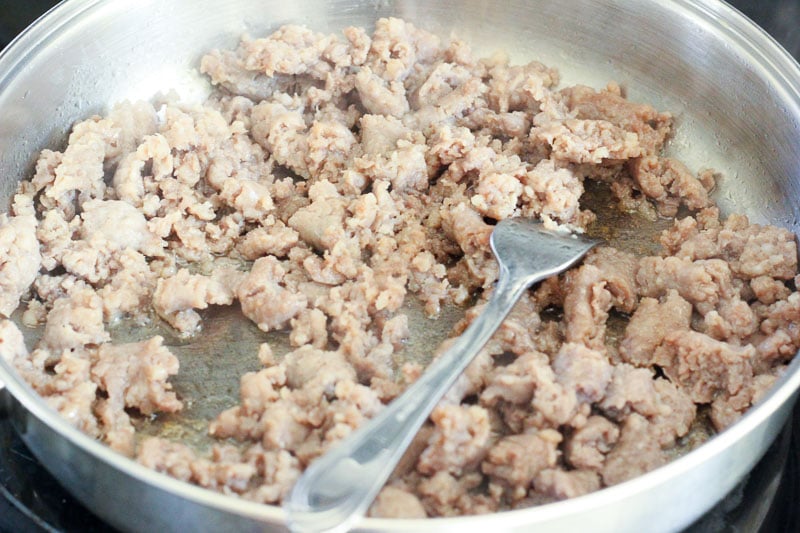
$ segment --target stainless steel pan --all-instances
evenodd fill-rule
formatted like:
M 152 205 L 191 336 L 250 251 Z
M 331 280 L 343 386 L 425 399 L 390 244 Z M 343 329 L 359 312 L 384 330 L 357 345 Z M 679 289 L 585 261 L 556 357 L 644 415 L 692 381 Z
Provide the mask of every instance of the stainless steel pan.
M 453 30 L 485 52 L 502 47 L 518 60 L 535 58 L 560 68 L 565 83 L 579 82 L 601 87 L 613 79 L 627 86 L 630 99 L 649 102 L 678 114 L 678 134 L 669 149 L 695 169 L 711 165 L 725 174 L 716 196 L 723 210 L 745 212 L 754 220 L 800 229 L 800 68 L 772 39 L 727 5 L 717 0 L 562 0 L 460 1 L 364 0 L 68 0 L 41 19 L 0 55 L 0 201 L 7 203 L 17 181 L 30 173 L 38 150 L 58 147 L 73 122 L 123 99 L 151 98 L 157 91 L 175 89 L 186 99 L 201 99 L 210 88 L 194 69 L 201 53 L 216 46 L 233 47 L 242 33 L 262 34 L 285 22 L 303 23 L 319 31 L 334 31 L 348 25 L 370 26 L 378 16 L 396 15 L 445 34 Z M 684 528 L 721 498 L 760 458 L 787 419 L 800 384 L 800 358 L 765 399 L 742 420 L 695 451 L 645 476 L 580 498 L 529 509 L 476 517 L 421 520 L 364 520 L 364 530 L 388 531 L 669 531 Z M 159 531 L 242 530 L 281 530 L 283 517 L 281 509 L 238 500 L 185 484 L 145 469 L 73 429 L 37 397 L 4 362 L 0 361 L 0 412 L 9 417 L 37 457 L 86 505 L 119 529 Z M 206 377 L 210 400 L 194 410 L 199 418 L 235 397 L 238 374 L 247 364 L 233 353 L 234 371 L 210 367 L 195 370 Z M 228 325 L 215 330 L 213 319 L 208 340 L 225 346 L 230 335 L 249 335 L 247 328 L 232 334 Z M 179 430 L 187 440 L 200 434 L 184 423 Z M 190 378 L 177 385 L 192 395 Z M 176 431 L 162 425 L 152 431 Z

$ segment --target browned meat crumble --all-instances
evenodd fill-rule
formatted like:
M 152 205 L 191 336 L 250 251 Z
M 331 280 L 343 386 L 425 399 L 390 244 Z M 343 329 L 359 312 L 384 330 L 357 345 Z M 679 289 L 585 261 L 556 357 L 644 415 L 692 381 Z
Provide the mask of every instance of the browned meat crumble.
M 22 322 L 44 328 L 40 342 L 28 349 L 15 323 L 0 319 L 0 351 L 47 401 L 77 427 L 149 467 L 214 490 L 265 503 L 279 503 L 308 464 L 380 410 L 423 372 L 419 364 L 394 361 L 410 331 L 402 306 L 406 298 L 417 298 L 432 317 L 447 304 L 475 303 L 452 334 L 460 332 L 479 313 L 498 275 L 488 244 L 492 221 L 514 216 L 540 217 L 546 224 L 583 232 L 596 216 L 579 203 L 587 179 L 606 183 L 623 208 L 651 218 L 689 212 L 661 235 L 662 255 L 642 257 L 606 246 L 594 250 L 581 265 L 526 294 L 502 327 L 433 413 L 370 511 L 373 516 L 416 517 L 485 513 L 574 497 L 629 479 L 666 463 L 704 409 L 717 431 L 730 425 L 768 390 L 800 347 L 800 295 L 795 291 L 798 251 L 789 230 L 752 224 L 741 214 L 722 218 L 709 195 L 716 175 L 707 169 L 696 174 L 662 152 L 673 126 L 670 114 L 628 100 L 614 83 L 600 90 L 581 86 L 558 88 L 558 71 L 536 62 L 512 66 L 502 53 L 480 59 L 459 39 L 443 40 L 399 19 L 381 19 L 372 33 L 349 27 L 340 35 L 324 35 L 290 25 L 265 38 L 245 38 L 236 50 L 211 51 L 199 66 L 218 89 L 204 105 L 128 103 L 74 125 L 64 152 L 42 151 L 34 176 L 20 184 L 9 214 L 0 219 L 0 314 L 7 319 L 22 301 Z M 263 331 L 287 330 L 293 351 L 274 355 L 268 342 L 252 348 L 263 368 L 241 376 L 240 403 L 210 420 L 209 433 L 220 440 L 208 455 L 160 437 L 136 441 L 131 416 L 180 411 L 184 406 L 168 380 L 178 372 L 178 361 L 160 336 L 124 344 L 112 343 L 107 326 L 118 320 L 145 320 L 154 313 L 183 336 L 202 335 L 201 309 L 234 304 Z M 609 336 L 609 316 L 628 317 L 618 343 Z

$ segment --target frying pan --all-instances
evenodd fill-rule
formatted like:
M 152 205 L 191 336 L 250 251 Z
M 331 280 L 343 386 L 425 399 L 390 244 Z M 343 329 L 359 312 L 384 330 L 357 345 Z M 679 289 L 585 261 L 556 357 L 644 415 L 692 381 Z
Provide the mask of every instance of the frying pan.
M 613 79 L 626 86 L 630 100 L 647 102 L 676 114 L 678 127 L 668 150 L 695 170 L 711 166 L 724 174 L 715 196 L 723 212 L 744 212 L 754 221 L 800 230 L 800 67 L 775 41 L 728 5 L 716 0 L 512 0 L 508 1 L 336 0 L 69 0 L 56 7 L 15 40 L 0 56 L 0 198 L 7 205 L 17 181 L 30 174 L 36 155 L 43 148 L 58 149 L 74 120 L 107 110 L 110 104 L 126 99 L 152 98 L 159 91 L 174 89 L 187 101 L 201 100 L 211 88 L 195 69 L 202 53 L 214 47 L 233 47 L 244 32 L 259 36 L 287 22 L 302 23 L 318 31 L 337 31 L 350 24 L 371 27 L 379 16 L 398 16 L 446 36 L 453 30 L 482 53 L 504 48 L 516 62 L 536 59 L 561 69 L 563 85 L 580 82 L 600 88 Z M 388 532 L 413 531 L 675 531 L 687 526 L 729 491 L 762 456 L 791 412 L 800 382 L 800 362 L 798 358 L 766 397 L 739 421 L 696 450 L 655 471 L 616 486 L 570 500 L 532 508 L 472 517 L 413 520 L 365 519 L 360 525 L 364 530 Z M 283 531 L 283 512 L 277 507 L 246 502 L 183 483 L 144 468 L 72 428 L 51 409 L 4 362 L 0 360 L 0 407 L 38 459 L 84 504 L 119 529 L 134 531 Z M 184 397 L 199 399 L 187 419 L 148 430 L 202 444 L 202 431 L 191 424 L 235 398 L 239 375 L 251 364 L 242 345 L 257 333 L 223 315 L 209 317 L 204 343 L 179 346 L 182 365 L 189 353 L 201 358 L 175 385 Z M 437 339 L 419 338 L 413 349 L 424 351 Z M 223 347 L 224 355 L 204 356 L 211 346 Z

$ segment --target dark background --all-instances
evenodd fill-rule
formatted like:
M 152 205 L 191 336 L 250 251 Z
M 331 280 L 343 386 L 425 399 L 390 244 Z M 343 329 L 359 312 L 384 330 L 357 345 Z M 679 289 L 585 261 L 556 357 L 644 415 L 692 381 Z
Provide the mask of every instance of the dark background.
M 728 2 L 760 25 L 774 37 L 796 58 L 800 59 L 800 0 L 733 0 Z

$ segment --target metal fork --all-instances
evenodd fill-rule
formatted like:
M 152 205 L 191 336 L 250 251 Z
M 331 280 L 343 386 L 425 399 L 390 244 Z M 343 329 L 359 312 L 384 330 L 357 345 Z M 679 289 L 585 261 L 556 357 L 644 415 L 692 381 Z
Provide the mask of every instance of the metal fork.
M 289 528 L 297 532 L 343 532 L 349 530 L 364 514 L 392 472 L 413 438 L 438 402 L 488 341 L 526 289 L 535 283 L 563 271 L 581 259 L 598 242 L 581 236 L 547 230 L 538 221 L 517 218 L 503 220 L 496 225 L 491 236 L 491 246 L 499 265 L 499 277 L 494 291 L 484 310 L 446 352 L 432 362 L 422 376 L 375 417 L 359 428 L 324 455 L 313 462 L 297 482 L 284 504 Z

